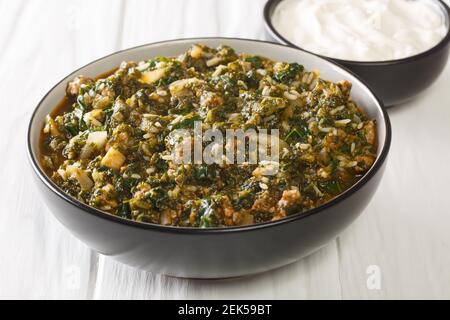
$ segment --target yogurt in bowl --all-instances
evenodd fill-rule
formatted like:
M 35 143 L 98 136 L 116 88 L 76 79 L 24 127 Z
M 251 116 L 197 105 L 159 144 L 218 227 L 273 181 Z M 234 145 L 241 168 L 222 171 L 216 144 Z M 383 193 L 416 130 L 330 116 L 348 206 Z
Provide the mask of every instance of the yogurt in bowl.
M 340 0 L 322 0 L 318 1 L 304 0 L 269 0 L 264 9 L 264 17 L 267 30 L 270 37 L 280 42 L 333 60 L 359 75 L 370 86 L 385 105 L 389 107 L 405 103 L 423 92 L 435 82 L 445 67 L 448 60 L 450 49 L 450 9 L 443 0 Z
M 276 8 L 272 17 L 272 23 L 279 33 L 294 44 L 314 53 L 333 58 L 356 61 L 383 61 L 400 59 L 416 55 L 431 48 L 440 42 L 446 36 L 447 28 L 444 14 L 439 8 L 436 1 L 428 0 L 329 0 L 287 0 L 281 2 Z

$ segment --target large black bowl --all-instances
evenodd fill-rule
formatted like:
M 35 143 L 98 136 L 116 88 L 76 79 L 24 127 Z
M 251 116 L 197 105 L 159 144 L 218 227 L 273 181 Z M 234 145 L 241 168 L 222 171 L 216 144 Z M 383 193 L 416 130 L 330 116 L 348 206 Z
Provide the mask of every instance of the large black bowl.
M 317 250 L 338 236 L 364 209 L 372 197 L 381 179 L 391 140 L 391 129 L 388 117 L 380 102 L 366 85 L 354 75 L 334 63 L 297 49 L 277 44 L 252 40 L 221 38 L 200 38 L 170 41 L 146 45 L 119 52 L 93 62 L 69 75 L 51 89 L 38 105 L 31 118 L 28 131 L 28 152 L 37 185 L 45 202 L 54 216 L 77 237 L 95 250 L 130 265 L 155 272 L 179 277 L 202 278 L 226 278 L 259 273 L 291 263 Z M 90 207 L 67 195 L 45 175 L 38 161 L 38 144 L 45 117 L 63 97 L 65 86 L 68 80 L 79 74 L 93 77 L 117 66 L 124 60 L 139 60 L 157 56 L 173 56 L 185 51 L 194 43 L 202 43 L 209 46 L 230 45 L 238 51 L 262 55 L 278 60 L 299 62 L 309 69 L 321 70 L 322 77 L 334 81 L 345 79 L 353 83 L 352 96 L 378 124 L 378 137 L 379 143 L 378 158 L 372 168 L 357 184 L 334 200 L 318 208 L 303 214 L 297 214 L 276 222 L 231 228 L 203 229 L 169 227 L 126 220 Z
M 432 85 L 442 72 L 448 60 L 450 45 L 450 9 L 442 0 L 434 0 L 438 3 L 445 17 L 448 31 L 444 39 L 435 46 L 427 51 L 417 55 L 403 59 L 386 61 L 362 62 L 325 57 L 334 61 L 346 67 L 364 79 L 386 106 L 391 106 L 401 104 L 413 98 Z M 289 41 L 278 32 L 272 23 L 272 16 L 276 7 L 282 0 L 269 0 L 266 4 L 264 10 L 264 19 L 269 36 L 276 41 L 307 51 L 297 46 Z

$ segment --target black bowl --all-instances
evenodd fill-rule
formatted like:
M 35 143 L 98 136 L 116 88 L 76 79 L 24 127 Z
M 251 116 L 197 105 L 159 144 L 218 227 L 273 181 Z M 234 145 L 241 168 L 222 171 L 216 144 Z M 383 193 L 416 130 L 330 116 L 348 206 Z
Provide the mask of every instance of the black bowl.
M 346 67 L 364 79 L 386 106 L 393 106 L 406 102 L 422 92 L 434 83 L 444 69 L 448 59 L 450 46 L 450 9 L 442 0 L 436 0 L 445 16 L 448 31 L 444 39 L 435 46 L 427 51 L 417 55 L 402 59 L 386 61 L 362 62 L 338 59 L 321 56 L 332 60 Z M 264 10 L 264 19 L 269 36 L 276 41 L 307 51 L 295 45 L 282 36 L 275 28 L 272 23 L 272 15 L 276 7 L 282 0 L 269 0 L 266 4 Z
M 54 216 L 77 237 L 95 250 L 130 265 L 155 272 L 179 277 L 202 278 L 227 278 L 259 273 L 291 263 L 317 250 L 337 237 L 364 209 L 372 197 L 382 177 L 391 141 L 391 129 L 388 115 L 377 98 L 360 79 L 334 63 L 300 50 L 282 45 L 252 40 L 221 38 L 199 38 L 178 40 L 151 44 L 122 51 L 93 62 L 67 76 L 46 94 L 35 110 L 30 121 L 27 140 L 29 157 L 39 189 L 45 202 Z M 349 190 L 325 205 L 305 213 L 293 215 L 280 221 L 233 228 L 200 229 L 171 227 L 130 221 L 101 211 L 86 205 L 67 195 L 45 175 L 38 161 L 38 141 L 45 117 L 63 97 L 66 82 L 80 73 L 92 77 L 112 69 L 125 59 L 138 60 L 154 56 L 175 55 L 183 52 L 194 43 L 202 43 L 209 46 L 228 44 L 238 51 L 262 55 L 275 59 L 301 62 L 306 68 L 321 70 L 322 77 L 334 81 L 345 79 L 353 83 L 352 97 L 378 122 L 378 139 L 379 143 L 378 158 L 368 173 Z

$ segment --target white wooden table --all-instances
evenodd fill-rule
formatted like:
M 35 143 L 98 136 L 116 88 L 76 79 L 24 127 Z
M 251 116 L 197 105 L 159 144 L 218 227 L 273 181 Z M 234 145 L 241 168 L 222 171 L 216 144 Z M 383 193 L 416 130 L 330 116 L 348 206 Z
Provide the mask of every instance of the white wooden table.
M 221 36 L 265 39 L 261 13 L 265 0 L 192 0 L 188 1 L 92 0 L 0 0 L 0 104 L 2 115 L 0 134 L 1 165 L 0 174 L 0 298 L 73 298 L 78 299 L 135 298 L 139 299 L 264 298 L 296 299 L 313 298 L 338 299 L 361 298 L 450 298 L 450 91 L 450 64 L 439 80 L 428 92 L 412 102 L 389 110 L 394 130 L 392 149 L 385 176 L 374 199 L 361 217 L 334 242 L 324 249 L 297 263 L 265 274 L 243 279 L 224 281 L 198 281 L 171 278 L 133 269 L 96 254 L 66 231 L 52 216 L 41 201 L 33 184 L 26 154 L 25 134 L 30 114 L 42 96 L 61 78 L 79 66 L 117 50 L 145 43 L 180 37 Z M 380 282 L 373 281 L 379 270 Z

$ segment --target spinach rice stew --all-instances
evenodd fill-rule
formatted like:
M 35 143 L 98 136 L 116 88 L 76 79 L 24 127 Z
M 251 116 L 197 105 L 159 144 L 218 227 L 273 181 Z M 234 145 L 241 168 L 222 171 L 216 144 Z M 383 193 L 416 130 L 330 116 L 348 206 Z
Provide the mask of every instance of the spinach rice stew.
M 198 44 L 177 57 L 158 57 L 142 62 L 123 62 L 119 68 L 95 79 L 79 76 L 68 83 L 65 98 L 47 118 L 40 140 L 41 163 L 48 176 L 65 192 L 79 201 L 114 215 L 142 222 L 185 227 L 226 227 L 272 221 L 317 207 L 331 200 L 355 184 L 371 167 L 376 160 L 377 144 L 376 123 L 350 98 L 351 84 L 345 80 L 335 83 L 321 79 L 318 71 L 308 71 L 298 63 L 275 62 L 260 56 L 236 53 L 232 48 L 223 45 L 215 49 Z M 256 163 L 176 164 L 170 156 L 173 146 L 169 134 L 176 129 L 193 129 L 195 121 L 201 121 L 202 130 L 213 128 L 225 133 L 226 129 L 278 129 L 280 146 L 279 169 L 275 175 L 264 175 L 264 167 Z

